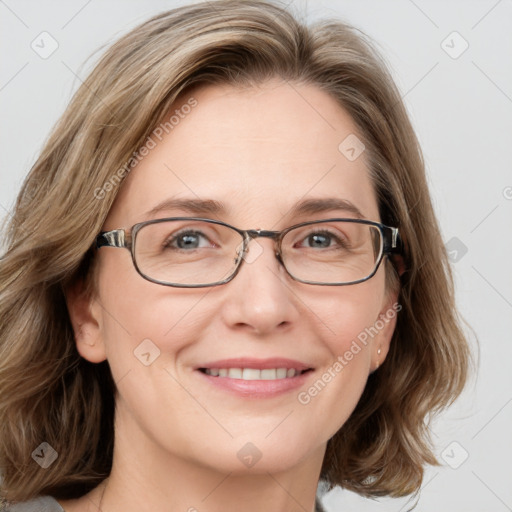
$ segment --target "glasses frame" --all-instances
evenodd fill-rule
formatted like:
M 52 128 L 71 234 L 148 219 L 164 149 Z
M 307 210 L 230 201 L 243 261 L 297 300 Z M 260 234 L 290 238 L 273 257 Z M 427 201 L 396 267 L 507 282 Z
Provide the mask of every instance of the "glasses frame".
M 95 249 L 103 247 L 126 248 L 131 252 L 132 260 L 135 268 L 141 277 L 151 282 L 165 286 L 184 288 L 200 288 L 216 286 L 228 283 L 238 274 L 244 260 L 244 256 L 248 250 L 248 245 L 251 240 L 259 237 L 272 238 L 275 242 L 275 256 L 290 277 L 296 281 L 307 284 L 325 286 L 343 286 L 357 284 L 371 279 L 377 271 L 384 257 L 393 254 L 403 254 L 403 245 L 398 228 L 388 226 L 378 222 L 363 219 L 343 218 L 333 218 L 302 222 L 279 231 L 255 229 L 242 230 L 222 221 L 199 217 L 167 217 L 169 218 L 154 219 L 138 223 L 132 226 L 128 231 L 122 228 L 109 231 L 100 232 L 97 236 L 95 242 Z M 202 221 L 227 227 L 237 232 L 243 239 L 243 248 L 232 274 L 224 280 L 208 284 L 196 284 L 188 285 L 159 281 L 144 274 L 137 265 L 135 253 L 137 234 L 144 226 L 175 220 L 187 220 Z M 381 241 L 380 254 L 376 261 L 374 270 L 365 278 L 354 281 L 342 283 L 324 283 L 299 279 L 289 272 L 282 258 L 281 245 L 283 238 L 289 231 L 303 226 L 324 223 L 334 221 L 341 221 L 368 225 L 378 228 L 381 234 Z

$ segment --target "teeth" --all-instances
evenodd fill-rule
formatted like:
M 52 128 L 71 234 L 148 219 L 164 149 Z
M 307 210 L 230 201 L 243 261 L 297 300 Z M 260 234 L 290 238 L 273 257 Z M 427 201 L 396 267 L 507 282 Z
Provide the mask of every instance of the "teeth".
M 240 379 L 242 378 L 242 369 L 238 368 L 230 368 L 228 371 L 228 375 L 227 375 L 229 378 Z
M 275 369 L 263 369 L 261 370 L 260 379 L 263 380 L 274 380 L 278 377 L 276 376 L 277 370 Z
M 261 377 L 261 372 L 259 369 L 255 369 L 245 368 L 242 372 L 242 378 L 245 380 L 259 380 Z
M 300 375 L 301 372 L 293 368 L 289 369 L 283 368 L 265 369 L 241 368 L 206 368 L 205 373 L 212 376 L 225 377 L 234 379 L 253 380 L 272 380 L 290 378 Z

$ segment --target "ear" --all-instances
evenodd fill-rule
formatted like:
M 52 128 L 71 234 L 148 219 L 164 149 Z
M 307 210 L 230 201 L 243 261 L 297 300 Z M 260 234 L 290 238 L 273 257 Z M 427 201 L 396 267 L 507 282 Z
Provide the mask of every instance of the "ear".
M 104 361 L 106 358 L 106 352 L 102 335 L 101 325 L 102 313 L 99 302 L 86 293 L 86 287 L 83 279 L 79 279 L 67 287 L 65 291 L 66 302 L 75 337 L 77 349 L 81 356 L 90 362 L 97 363 Z
M 397 316 L 402 307 L 398 302 L 398 291 L 391 290 L 386 293 L 383 306 L 374 325 L 378 328 L 378 335 L 373 339 L 372 348 L 372 373 L 380 367 L 384 361 L 389 351 L 391 341 L 396 325 Z
M 390 260 L 394 266 L 399 277 L 400 277 L 405 273 L 406 269 L 404 258 L 401 254 L 392 254 L 388 256 Z

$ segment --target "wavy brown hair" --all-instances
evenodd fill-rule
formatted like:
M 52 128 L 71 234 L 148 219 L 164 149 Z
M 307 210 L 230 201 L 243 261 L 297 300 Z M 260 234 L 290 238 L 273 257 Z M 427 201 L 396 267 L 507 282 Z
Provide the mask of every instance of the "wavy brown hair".
M 276 77 L 289 83 L 313 84 L 333 97 L 350 113 L 366 146 L 369 172 L 377 194 L 382 223 L 399 227 L 405 241 L 404 272 L 400 278 L 400 311 L 389 354 L 381 367 L 371 375 L 355 411 L 328 443 L 320 477 L 331 487 L 340 486 L 366 496 L 404 496 L 420 489 L 425 464 L 437 464 L 428 434 L 429 419 L 461 394 L 472 358 L 455 307 L 451 272 L 429 194 L 421 150 L 398 91 L 381 57 L 363 33 L 338 20 L 323 20 L 309 26 L 275 2 L 218 0 L 182 7 L 157 15 L 128 33 L 110 47 L 78 90 L 57 124 L 21 188 L 12 216 L 5 228 L 4 253 L 0 261 L 0 467 L 3 475 L 0 495 L 10 501 L 21 501 L 45 493 L 63 499 L 80 497 L 110 475 L 114 438 L 115 387 L 107 361 L 93 365 L 78 354 L 65 299 L 66 287 L 83 278 L 88 284 L 88 293 L 95 294 L 93 245 L 120 187 L 111 185 L 114 176 L 120 183 L 124 167 L 168 113 L 177 96 L 200 84 L 229 84 L 248 88 Z M 44 470 L 30 456 L 43 441 L 49 443 L 59 454 L 57 461 Z M 397 273 L 387 272 L 389 285 Z

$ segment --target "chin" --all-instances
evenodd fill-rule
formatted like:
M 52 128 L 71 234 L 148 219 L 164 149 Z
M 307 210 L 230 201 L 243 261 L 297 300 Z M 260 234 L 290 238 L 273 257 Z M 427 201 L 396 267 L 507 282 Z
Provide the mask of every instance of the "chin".
M 262 435 L 252 441 L 246 436 L 242 439 L 231 440 L 223 446 L 218 443 L 214 443 L 214 448 L 206 454 L 204 449 L 196 455 L 200 464 L 221 472 L 237 474 L 263 474 L 286 471 L 298 465 L 308 457 L 311 453 L 305 443 L 301 443 L 300 440 L 289 439 L 285 440 L 279 435 L 272 439 L 272 434 L 266 439 Z M 306 435 L 301 439 L 307 439 Z

